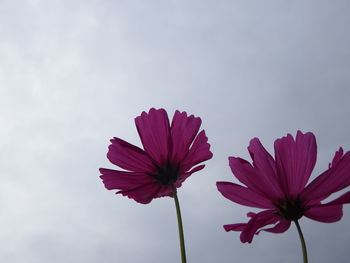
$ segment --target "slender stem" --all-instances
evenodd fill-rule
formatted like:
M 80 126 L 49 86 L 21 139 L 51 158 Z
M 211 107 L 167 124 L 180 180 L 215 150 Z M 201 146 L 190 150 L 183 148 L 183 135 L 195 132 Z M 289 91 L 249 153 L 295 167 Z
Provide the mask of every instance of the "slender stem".
M 301 243 L 303 255 L 303 261 L 304 263 L 308 263 L 308 259 L 306 245 L 302 231 L 299 224 L 298 220 L 295 220 L 294 222 L 297 228 Z
M 181 213 L 180 208 L 179 202 L 178 200 L 176 187 L 173 185 L 172 184 L 172 189 L 175 202 L 176 209 L 177 215 L 178 226 L 179 236 L 180 245 L 181 253 L 181 257 L 182 263 L 186 263 L 186 257 L 185 246 L 183 229 Z

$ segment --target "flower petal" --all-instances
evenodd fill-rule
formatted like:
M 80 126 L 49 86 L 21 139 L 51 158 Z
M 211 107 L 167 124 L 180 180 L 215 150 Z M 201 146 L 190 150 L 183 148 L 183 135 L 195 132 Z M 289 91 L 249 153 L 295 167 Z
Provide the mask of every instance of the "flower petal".
M 129 197 L 140 203 L 145 204 L 149 203 L 153 199 L 162 196 L 169 195 L 169 193 L 165 193 L 163 188 L 153 180 L 154 179 L 146 174 L 142 173 L 137 173 L 121 171 L 114 170 L 101 168 L 100 171 L 101 175 L 100 178 L 102 179 L 105 186 L 108 190 L 115 189 L 121 189 L 116 194 L 121 194 Z M 160 190 L 163 190 L 163 192 L 159 195 Z
M 210 144 L 206 141 L 208 141 L 208 139 L 203 129 L 197 136 L 194 141 L 186 157 L 183 161 L 181 166 L 181 170 L 184 172 L 187 171 L 197 164 L 198 164 L 211 158 L 212 158 L 213 155 L 210 150 Z
M 278 223 L 274 226 L 270 228 L 269 228 L 262 229 L 256 233 L 258 234 L 262 231 L 264 231 L 274 233 L 282 233 L 288 230 L 291 224 L 291 221 L 287 221 L 287 220 L 280 219 L 279 223 Z
M 189 171 L 185 173 L 180 175 L 178 179 L 175 183 L 176 184 L 174 184 L 176 188 L 177 188 L 181 187 L 182 183 L 190 176 L 194 173 L 198 171 L 203 169 L 206 166 L 204 165 L 200 165 L 195 167 Z
M 282 219 L 273 214 L 274 210 L 265 210 L 253 216 L 246 225 L 240 236 L 240 238 L 241 242 L 246 243 L 246 242 L 251 243 L 253 239 L 254 235 L 259 233 L 259 229 L 267 225 L 274 224 Z
M 171 186 L 160 185 L 162 186 L 160 187 L 158 193 L 153 197 L 156 198 L 164 197 L 166 196 L 173 197 L 173 194 Z
M 230 200 L 239 204 L 248 206 L 253 207 L 266 209 L 267 208 L 274 208 L 274 207 L 271 201 L 263 196 L 255 192 L 248 188 L 243 187 L 239 185 L 229 182 L 217 182 L 216 184 L 218 189 L 222 195 Z
M 240 223 L 236 224 L 231 224 L 225 225 L 223 226 L 226 232 L 233 231 L 243 231 L 245 228 L 247 224 L 245 223 Z
M 110 169 L 100 168 L 99 170 L 101 174 L 100 178 L 101 178 L 106 188 L 106 189 L 110 190 L 113 189 L 128 190 L 147 184 L 156 182 L 153 178 L 148 175 L 144 173 L 134 172 L 130 172 L 114 170 Z
M 281 186 L 289 197 L 297 197 L 305 186 L 310 176 L 316 161 L 317 152 L 316 140 L 314 134 L 309 132 L 304 134 L 300 131 L 297 132 L 296 140 L 294 141 L 293 137 L 289 134 L 285 137 L 276 140 L 274 145 L 275 151 L 275 156 L 277 171 Z
M 163 109 L 157 109 L 152 108 L 148 113 L 144 112 L 139 116 L 135 118 L 135 123 L 140 137 L 145 150 L 152 158 L 158 165 L 162 165 L 168 158 L 170 138 L 170 126 L 168 117 L 167 112 Z
M 326 198 L 323 197 L 319 199 L 314 199 L 307 202 L 305 202 L 306 209 L 307 208 L 315 207 L 326 206 L 342 205 L 345 204 L 350 203 L 350 190 L 332 201 L 323 204 L 320 202 Z
M 117 194 L 121 194 L 135 200 L 135 201 L 143 204 L 147 204 L 151 202 L 154 198 L 160 197 L 158 194 L 162 187 L 160 184 L 152 183 L 148 184 L 146 184 L 133 189 L 127 190 L 122 190 L 118 192 L 117 193 Z
M 322 197 L 326 198 L 328 196 L 333 193 L 341 190 L 345 188 L 350 185 L 350 152 L 345 153 L 345 155 L 340 158 L 338 152 L 337 152 L 332 162 L 336 165 L 333 165 L 327 170 L 320 175 L 307 186 L 302 192 L 301 197 L 306 200 L 318 199 Z
M 305 216 L 318 221 L 325 222 L 329 223 L 339 221 L 342 217 L 343 214 L 342 209 L 342 205 L 350 203 L 350 191 L 349 191 L 332 201 L 324 204 L 320 204 L 320 203 L 312 205 L 310 209 L 309 209 L 305 212 Z
M 273 200 L 277 198 L 269 181 L 263 179 L 265 178 L 259 174 L 257 169 L 254 167 L 247 161 L 241 158 L 229 157 L 229 165 L 232 172 L 239 181 L 244 184 L 250 189 L 255 192 L 269 199 Z
M 172 156 L 171 158 L 172 162 L 177 163 L 181 162 L 186 156 L 189 150 L 190 146 L 197 134 L 201 124 L 201 119 L 192 115 L 188 116 L 186 112 L 181 113 L 177 110 L 174 115 L 171 126 L 172 148 Z
M 338 221 L 342 218 L 343 213 L 342 209 L 342 205 L 335 205 L 331 206 L 323 205 L 319 205 L 321 206 L 316 206 L 309 209 L 304 213 L 305 216 L 311 219 L 321 222 L 330 223 Z
M 337 152 L 336 152 L 334 156 L 331 164 L 329 164 L 329 168 L 331 168 L 333 166 L 337 165 L 341 159 L 344 153 L 342 148 L 341 146 Z
M 109 146 L 109 150 L 107 154 L 107 158 L 114 164 L 124 169 L 137 172 L 147 172 L 145 171 L 153 172 L 153 167 L 152 160 L 148 156 L 143 150 L 121 139 L 117 138 L 113 138 L 111 141 L 112 144 Z
M 247 243 L 245 242 L 251 243 L 253 239 L 254 235 L 258 235 L 262 231 L 270 232 L 275 233 L 282 233 L 289 229 L 291 222 L 283 219 L 282 219 L 274 214 L 275 210 L 266 210 L 259 213 L 255 213 L 251 212 L 246 215 L 251 218 L 248 223 L 241 223 L 224 225 L 224 229 L 228 232 L 229 231 L 241 231 L 240 239 L 242 243 Z M 260 229 L 263 227 L 271 224 L 275 224 L 276 222 L 277 224 L 270 228 Z
M 278 182 L 276 170 L 276 165 L 274 160 L 272 157 L 263 146 L 258 138 L 255 138 L 250 141 L 248 148 L 249 152 L 253 161 L 253 165 L 256 172 L 256 176 L 260 176 L 259 184 L 262 189 L 266 190 L 265 192 L 272 196 L 276 199 L 285 196 Z
M 350 191 L 348 192 L 347 192 L 334 200 L 328 203 L 322 204 L 325 206 L 335 205 L 346 204 L 350 203 Z

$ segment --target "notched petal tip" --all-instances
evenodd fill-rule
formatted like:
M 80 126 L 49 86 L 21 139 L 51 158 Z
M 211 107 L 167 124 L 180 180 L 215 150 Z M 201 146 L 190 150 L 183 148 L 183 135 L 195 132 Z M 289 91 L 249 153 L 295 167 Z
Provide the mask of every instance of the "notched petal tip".
M 200 122 L 199 125 L 200 127 L 201 123 L 201 118 L 197 116 L 196 116 L 193 114 L 188 115 L 186 111 L 184 111 L 176 110 L 174 114 L 174 118 L 177 117 L 182 116 L 184 120 L 185 119 L 189 121 L 191 121 L 195 120 Z
M 259 139 L 260 138 L 255 137 L 253 138 L 249 141 L 249 145 L 248 145 L 247 149 L 253 161 L 254 159 L 254 151 L 253 149 L 257 147 L 261 148 L 265 148 L 262 145 L 262 144 Z
M 163 108 L 155 108 L 153 107 L 149 109 L 148 112 L 144 111 L 141 113 L 145 113 L 149 115 L 150 114 L 158 113 L 160 112 L 164 113 L 165 112 L 166 114 L 166 110 Z
M 252 165 L 246 160 L 242 158 L 238 157 L 228 157 L 229 162 L 229 166 L 233 174 L 237 177 L 238 175 L 238 170 L 243 170 L 240 168 L 244 167 L 247 167 L 248 169 L 252 169 Z
M 300 130 L 298 130 L 297 133 L 297 137 L 300 136 L 306 136 L 304 135 L 309 136 L 315 137 L 314 133 L 310 132 L 306 132 L 304 133 Z
M 329 163 L 329 168 L 336 166 L 342 158 L 344 154 L 343 148 L 341 147 L 339 147 L 339 150 L 335 152 L 335 154 L 333 158 L 332 163 Z
M 140 115 L 134 118 L 135 122 L 141 119 L 142 118 L 146 118 L 153 115 L 165 115 L 163 114 L 167 115 L 167 111 L 163 108 L 159 108 L 159 109 L 153 107 L 149 109 L 147 113 L 147 111 L 142 111 Z

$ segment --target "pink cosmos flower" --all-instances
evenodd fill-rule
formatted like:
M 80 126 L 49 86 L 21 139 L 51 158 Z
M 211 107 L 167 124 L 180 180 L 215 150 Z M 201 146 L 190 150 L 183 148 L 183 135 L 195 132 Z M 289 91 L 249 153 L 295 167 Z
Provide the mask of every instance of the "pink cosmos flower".
M 314 134 L 309 132 L 304 134 L 298 130 L 295 141 L 291 134 L 276 140 L 274 144 L 275 156 L 274 158 L 268 153 L 257 137 L 251 140 L 248 150 L 253 161 L 252 165 L 242 158 L 229 157 L 229 164 L 234 175 L 246 187 L 230 182 L 217 182 L 217 187 L 223 196 L 234 202 L 247 206 L 264 209 L 265 210 L 258 213 L 251 212 L 246 215 L 251 218 L 248 223 L 244 223 L 224 225 L 225 231 L 241 231 L 240 238 L 242 242 L 251 242 L 255 234 L 264 231 L 275 233 L 283 233 L 290 227 L 291 221 L 297 222 L 303 216 L 318 221 L 328 223 L 339 221 L 342 216 L 342 205 L 350 202 L 350 191 L 330 202 L 320 203 L 332 194 L 345 188 L 350 185 L 350 152 L 343 153 L 342 147 L 336 152 L 332 162 L 327 170 L 306 186 L 316 161 L 316 142 Z M 268 224 L 273 226 L 265 228 Z
M 107 190 L 118 189 L 118 193 L 133 199 L 139 203 L 146 204 L 155 198 L 167 196 L 173 196 L 172 187 L 178 188 L 191 174 L 204 168 L 206 165 L 196 165 L 211 158 L 210 146 L 208 142 L 204 130 L 198 133 L 201 123 L 201 119 L 192 115 L 188 116 L 186 112 L 175 112 L 171 125 L 170 125 L 167 113 L 164 109 L 157 109 L 151 108 L 148 113 L 144 112 L 139 116 L 135 118 L 135 122 L 144 150 L 118 138 L 113 138 L 106 157 L 114 164 L 125 170 L 100 169 L 101 177 Z

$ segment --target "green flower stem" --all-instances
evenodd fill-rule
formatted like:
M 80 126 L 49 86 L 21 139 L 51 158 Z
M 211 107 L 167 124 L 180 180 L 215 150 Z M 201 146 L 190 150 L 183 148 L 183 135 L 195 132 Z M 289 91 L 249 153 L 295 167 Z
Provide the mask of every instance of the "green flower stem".
M 178 200 L 176 187 L 173 185 L 172 184 L 172 189 L 175 202 L 176 209 L 177 215 L 178 224 L 179 236 L 180 245 L 181 253 L 181 261 L 182 263 L 186 263 L 186 257 L 185 246 L 183 229 L 181 213 L 180 208 L 179 202 Z
M 302 248 L 303 256 L 303 261 L 304 263 L 308 263 L 308 259 L 306 245 L 303 234 L 300 227 L 298 220 L 295 220 L 294 222 L 298 231 L 298 232 L 300 239 Z

